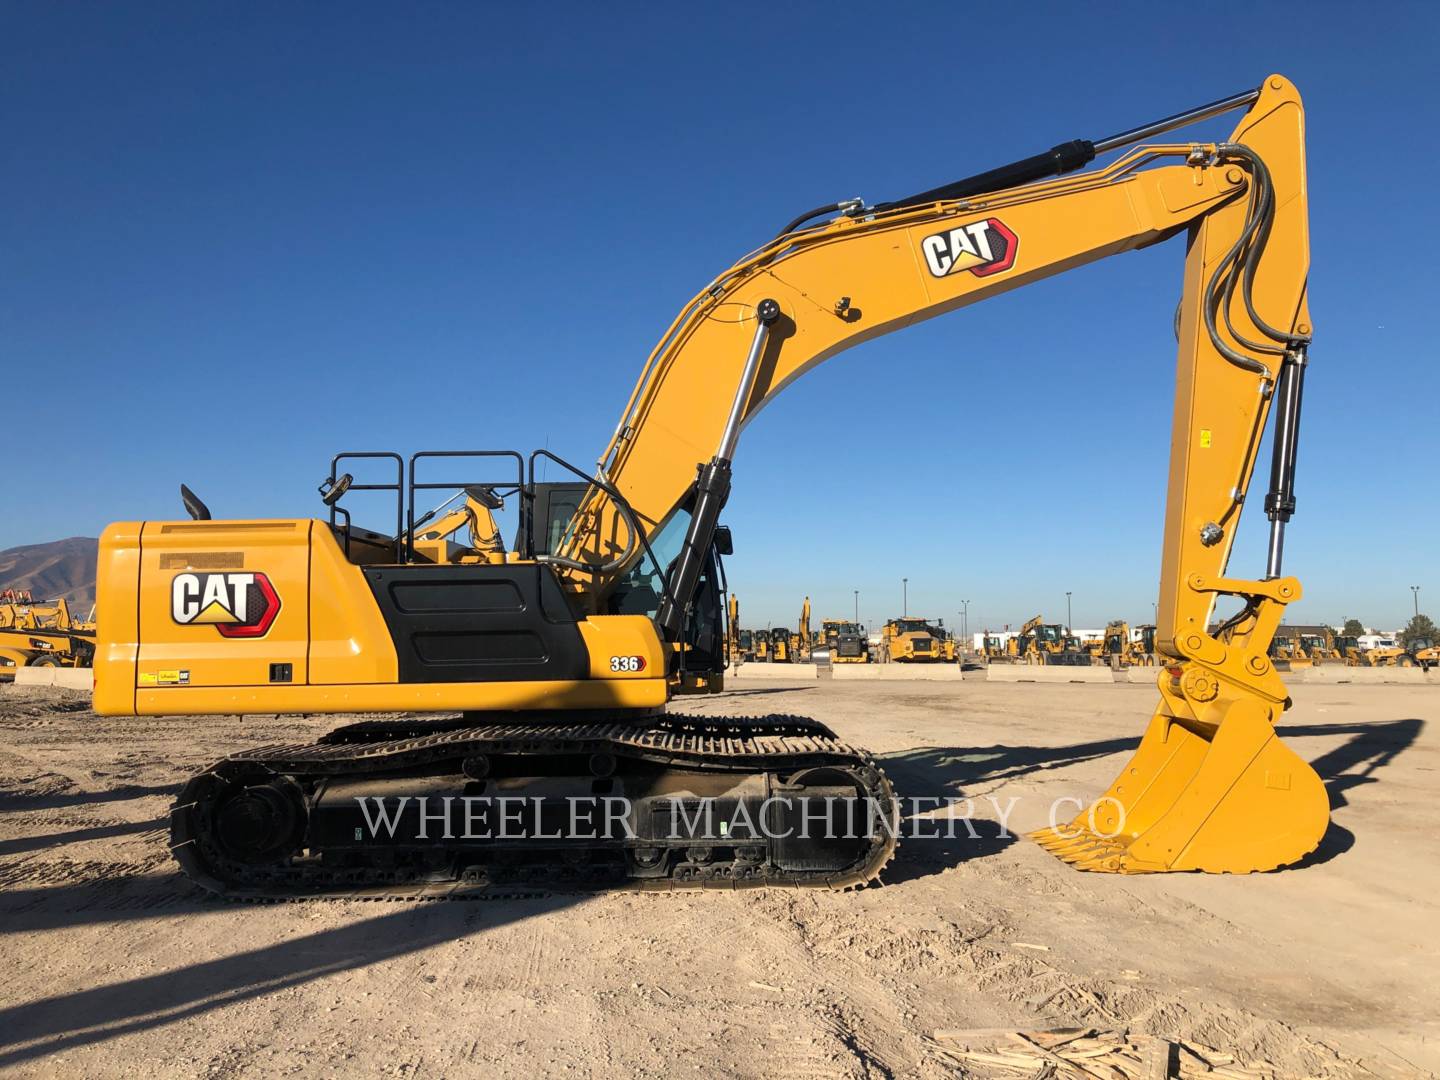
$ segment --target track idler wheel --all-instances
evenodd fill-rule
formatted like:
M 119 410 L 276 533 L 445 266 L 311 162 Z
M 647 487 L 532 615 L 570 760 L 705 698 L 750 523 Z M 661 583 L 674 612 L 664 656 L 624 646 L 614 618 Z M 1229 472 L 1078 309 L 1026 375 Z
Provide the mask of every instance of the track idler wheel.
M 259 864 L 277 861 L 298 847 L 303 839 L 306 811 L 303 794 L 297 785 L 281 776 L 263 782 L 237 787 L 219 797 L 213 809 L 213 834 L 216 845 L 228 857 L 242 863 Z

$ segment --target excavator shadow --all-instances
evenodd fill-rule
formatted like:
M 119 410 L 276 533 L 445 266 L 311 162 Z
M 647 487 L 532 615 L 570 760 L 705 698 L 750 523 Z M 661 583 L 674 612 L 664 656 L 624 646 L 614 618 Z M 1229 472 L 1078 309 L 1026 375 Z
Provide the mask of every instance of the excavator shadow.
M 724 690 L 713 696 L 719 700 L 727 697 L 765 695 L 788 693 L 801 693 L 818 689 L 814 686 L 783 686 L 785 687 L 762 688 L 754 688 L 735 690 Z
M 942 840 L 919 838 L 903 841 L 885 880 L 892 884 L 942 871 L 969 859 L 997 854 L 1016 839 L 1001 835 L 995 808 L 986 802 L 986 796 L 996 796 L 1001 807 L 1007 805 L 1006 782 L 1103 758 L 1131 753 L 1139 743 L 1139 738 L 1117 738 L 1053 747 L 1018 746 L 924 747 L 883 755 L 879 759 L 905 808 L 913 800 L 974 800 L 976 839 L 963 826 Z M 1346 807 L 1350 790 L 1379 781 L 1377 773 L 1416 741 L 1425 724 L 1418 718 L 1343 724 L 1283 725 L 1276 733 L 1293 744 L 1300 739 L 1351 736 L 1344 742 L 1310 761 L 1329 791 L 1332 810 Z M 1332 820 L 1318 848 L 1296 866 L 1303 867 L 1322 864 L 1354 847 L 1354 833 Z M 1303 741 L 1295 747 L 1305 757 Z
M 173 796 L 176 787 L 171 784 L 155 786 L 123 785 L 101 791 L 15 792 L 0 792 L 0 812 L 30 811 L 69 808 L 109 802 L 115 802 L 154 795 Z
M 1311 765 L 1325 783 L 1330 796 L 1332 810 L 1349 805 L 1347 794 L 1353 789 L 1378 782 L 1377 772 L 1394 761 L 1401 753 L 1415 743 L 1424 727 L 1424 721 L 1417 717 L 1393 720 L 1343 724 L 1285 725 L 1276 728 L 1277 734 L 1286 739 L 1350 735 L 1346 742 L 1312 760 Z
M 67 832 L 0 840 L 0 857 L 10 856 L 59 847 L 78 842 L 109 839 L 165 828 L 166 820 L 162 818 L 154 818 L 147 821 L 109 824 L 71 830 Z
M 963 747 L 922 747 L 881 756 L 881 764 L 901 795 L 925 798 L 944 797 L 962 798 L 977 794 L 967 789 L 976 784 L 984 784 L 989 791 L 998 782 L 1014 779 L 1040 771 L 1062 768 L 1115 754 L 1133 751 L 1140 741 L 1135 736 L 1053 747 L 1013 746 L 998 745 Z
M 1139 743 L 1137 738 L 1119 738 L 1059 747 L 1006 746 L 922 747 L 879 756 L 879 761 L 893 785 L 905 816 L 934 814 L 943 800 L 959 800 L 965 813 L 964 800 L 973 800 L 971 822 L 913 821 L 906 826 L 896 858 L 882 878 L 888 884 L 896 884 L 945 871 L 968 860 L 993 856 L 1017 841 L 1017 835 L 1002 827 L 995 807 L 985 801 L 985 795 L 999 795 L 1001 807 L 1006 805 L 1000 784 L 1042 770 L 1055 769 L 1132 750 Z
M 272 942 L 170 970 L 46 997 L 0 1009 L 0 1070 L 123 1035 L 204 1017 L 215 1009 L 281 992 L 319 979 L 389 961 L 435 946 L 575 905 L 587 898 L 573 895 L 551 895 L 533 899 L 403 905 L 376 916 L 297 936 L 287 931 L 310 922 L 305 904 L 274 909 L 280 917 L 270 920 Z M 20 930 L 33 931 L 46 925 L 24 916 L 74 906 L 87 886 L 71 885 L 0 894 L 4 912 L 0 925 L 0 938 Z M 250 920 L 257 909 L 247 905 L 229 906 L 192 897 L 164 905 L 129 909 L 102 908 L 94 919 L 173 917 L 190 913 L 231 914 L 235 920 Z M 234 940 L 252 939 L 265 931 L 236 926 Z M 156 878 L 156 886 L 163 889 L 168 879 Z

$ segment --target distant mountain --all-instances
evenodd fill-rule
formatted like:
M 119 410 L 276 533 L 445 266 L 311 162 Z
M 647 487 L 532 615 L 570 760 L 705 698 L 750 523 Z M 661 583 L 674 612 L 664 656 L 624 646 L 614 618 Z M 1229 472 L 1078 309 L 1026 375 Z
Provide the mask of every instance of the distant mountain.
M 0 551 L 0 589 L 9 588 L 28 590 L 37 602 L 64 597 L 78 614 L 83 615 L 94 602 L 98 540 L 94 538 L 73 537 L 48 543 L 22 546 Z

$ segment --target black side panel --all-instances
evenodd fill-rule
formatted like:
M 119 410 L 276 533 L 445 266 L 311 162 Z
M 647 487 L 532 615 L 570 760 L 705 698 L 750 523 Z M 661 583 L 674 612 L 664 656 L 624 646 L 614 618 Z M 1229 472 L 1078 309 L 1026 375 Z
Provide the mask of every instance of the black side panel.
M 514 566 L 454 566 L 412 565 L 366 568 L 365 575 L 395 643 L 400 682 L 475 682 L 585 679 L 589 674 L 589 659 L 579 629 L 552 570 L 547 566 L 530 564 Z

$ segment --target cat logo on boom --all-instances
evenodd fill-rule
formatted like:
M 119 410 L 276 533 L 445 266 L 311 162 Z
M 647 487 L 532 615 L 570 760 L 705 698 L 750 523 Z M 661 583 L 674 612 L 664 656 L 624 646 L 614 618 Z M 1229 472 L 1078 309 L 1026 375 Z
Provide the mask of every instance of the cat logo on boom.
M 185 573 L 175 576 L 172 585 L 172 618 L 179 624 L 213 624 L 221 635 L 228 638 L 259 638 L 268 631 L 280 609 L 280 599 L 265 573 Z
M 920 244 L 927 264 L 933 276 L 943 277 L 967 271 L 978 277 L 985 277 L 1013 267 L 1018 249 L 1018 237 L 997 218 L 990 218 L 957 227 L 925 238 Z

